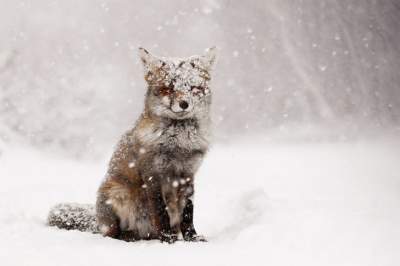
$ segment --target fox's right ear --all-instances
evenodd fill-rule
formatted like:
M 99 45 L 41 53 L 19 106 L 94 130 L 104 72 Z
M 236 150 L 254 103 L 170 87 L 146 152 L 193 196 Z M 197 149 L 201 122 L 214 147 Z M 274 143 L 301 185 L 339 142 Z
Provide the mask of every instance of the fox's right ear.
M 158 67 L 162 64 L 162 60 L 154 56 L 149 52 L 145 49 L 141 47 L 139 47 L 139 55 L 141 60 L 143 64 L 147 70 L 152 70 L 157 67 Z
M 152 55 L 144 48 L 143 47 L 139 47 L 139 55 L 141 60 L 145 65 L 149 63 L 152 59 Z

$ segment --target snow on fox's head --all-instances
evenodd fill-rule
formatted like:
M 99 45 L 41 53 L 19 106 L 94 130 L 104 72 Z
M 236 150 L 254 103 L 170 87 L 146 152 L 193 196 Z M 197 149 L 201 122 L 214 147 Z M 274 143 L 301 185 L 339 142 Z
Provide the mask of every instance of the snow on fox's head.
M 216 48 L 209 48 L 204 55 L 196 56 L 192 56 L 188 58 L 162 58 L 151 55 L 148 51 L 143 48 L 139 48 L 140 57 L 144 65 L 145 71 L 145 79 L 148 85 L 148 89 L 146 101 L 146 106 L 147 110 L 158 116 L 174 119 L 184 119 L 194 117 L 200 114 L 208 111 L 211 99 L 211 93 L 209 85 L 211 79 L 210 73 L 216 58 Z

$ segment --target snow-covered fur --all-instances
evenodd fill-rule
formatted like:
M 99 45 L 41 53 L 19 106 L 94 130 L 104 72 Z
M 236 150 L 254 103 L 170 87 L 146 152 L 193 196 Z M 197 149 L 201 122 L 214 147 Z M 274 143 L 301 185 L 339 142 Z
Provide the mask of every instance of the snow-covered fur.
M 111 159 L 106 177 L 99 189 L 96 207 L 96 215 L 97 227 L 103 235 L 127 240 L 146 239 L 157 239 L 170 242 L 175 241 L 181 232 L 185 240 L 200 240 L 193 226 L 193 210 L 194 176 L 209 146 L 210 108 L 211 101 L 210 72 L 215 60 L 215 48 L 210 48 L 203 56 L 193 56 L 185 59 L 165 58 L 155 57 L 141 47 L 139 53 L 145 69 L 145 77 L 148 87 L 146 95 L 144 111 L 133 128 L 125 133 L 119 143 Z M 57 206 L 49 215 L 49 224 L 62 228 L 84 230 L 82 224 L 71 226 L 74 222 L 65 223 L 56 213 L 64 213 Z
M 93 205 L 87 204 L 70 204 L 59 204 L 55 206 L 50 210 L 48 218 L 48 224 L 52 226 L 57 226 L 66 229 L 71 230 L 71 229 L 75 230 L 92 232 L 96 233 L 99 232 L 96 221 L 95 214 L 95 209 Z

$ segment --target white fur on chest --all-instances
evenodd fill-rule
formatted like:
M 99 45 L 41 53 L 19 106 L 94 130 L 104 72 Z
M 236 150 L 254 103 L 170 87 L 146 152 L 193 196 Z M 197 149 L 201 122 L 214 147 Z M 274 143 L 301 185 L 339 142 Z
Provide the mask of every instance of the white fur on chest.
M 163 125 L 155 126 L 157 125 L 152 125 L 145 128 L 140 129 L 138 135 L 140 142 L 146 146 L 162 146 L 166 148 L 170 148 L 172 150 L 176 149 L 191 150 L 202 150 L 207 149 L 208 145 L 208 140 L 204 133 L 193 125 L 177 126 L 170 125 L 170 126 Z

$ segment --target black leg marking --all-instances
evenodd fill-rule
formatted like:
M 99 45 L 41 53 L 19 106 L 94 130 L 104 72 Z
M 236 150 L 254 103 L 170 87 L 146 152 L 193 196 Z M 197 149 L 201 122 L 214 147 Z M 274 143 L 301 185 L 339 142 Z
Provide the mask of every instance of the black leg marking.
M 205 241 L 205 239 L 197 235 L 193 222 L 193 204 L 192 200 L 188 199 L 185 207 L 183 211 L 183 217 L 181 225 L 181 230 L 183 237 L 185 241 Z

